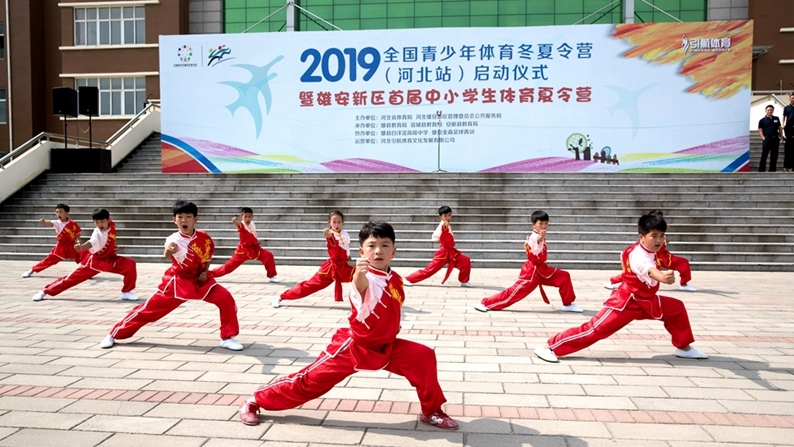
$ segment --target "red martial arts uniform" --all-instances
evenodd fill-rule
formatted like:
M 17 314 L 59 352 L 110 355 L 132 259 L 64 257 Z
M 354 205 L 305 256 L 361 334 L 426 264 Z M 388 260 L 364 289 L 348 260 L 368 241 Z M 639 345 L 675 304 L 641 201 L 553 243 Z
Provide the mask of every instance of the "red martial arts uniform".
M 686 258 L 675 256 L 667 250 L 667 243 L 665 242 L 656 254 L 656 259 L 659 266 L 666 269 L 678 271 L 680 276 L 680 286 L 686 286 L 691 279 L 691 270 L 689 262 Z M 622 273 L 609 279 L 611 284 L 621 283 L 622 279 Z M 625 273 L 626 267 L 622 265 L 623 270 Z M 633 247 L 629 247 L 623 251 L 628 250 Z M 625 258 L 622 253 L 621 259 Z
M 252 222 L 248 228 L 244 222 L 240 222 L 240 226 L 236 228 L 239 234 L 240 241 L 235 252 L 229 260 L 224 265 L 212 270 L 212 274 L 216 279 L 232 272 L 247 260 L 256 260 L 262 262 L 265 267 L 267 277 L 270 278 L 277 276 L 276 267 L 272 253 L 262 248 L 258 239 L 254 222 Z
M 458 281 L 462 283 L 468 283 L 470 278 L 471 266 L 470 258 L 463 254 L 455 248 L 455 242 L 453 232 L 444 226 L 442 222 L 435 231 L 432 236 L 432 240 L 440 243 L 440 248 L 434 255 L 433 259 L 425 268 L 414 273 L 406 277 L 407 281 L 412 284 L 420 282 L 428 278 L 440 270 L 447 264 L 448 268 L 442 283 L 443 284 L 447 280 L 451 273 L 453 268 L 459 269 Z
M 340 233 L 332 232 L 332 236 L 326 239 L 327 249 L 330 257 L 320 267 L 317 273 L 309 280 L 301 282 L 292 288 L 282 293 L 280 297 L 283 300 L 293 300 L 302 298 L 321 290 L 333 283 L 335 284 L 334 297 L 337 302 L 343 301 L 342 284 L 351 282 L 354 269 L 348 264 L 350 239 L 349 234 L 344 229 Z
M 490 310 L 501 310 L 508 307 L 529 295 L 536 287 L 540 286 L 541 296 L 548 305 L 549 301 L 543 289 L 543 285 L 558 287 L 563 305 L 567 306 L 572 304 L 576 299 L 569 272 L 556 268 L 547 265 L 547 246 L 544 241 L 539 244 L 538 239 L 539 233 L 533 230 L 532 234 L 528 236 L 524 244 L 528 260 L 522 267 L 518 280 L 513 286 L 497 294 L 482 300 L 482 304 Z
M 105 232 L 95 228 L 89 241 L 91 245 L 88 255 L 83 255 L 80 265 L 71 273 L 54 281 L 46 286 L 43 290 L 46 295 L 54 296 L 95 276 L 101 272 L 113 273 L 123 275 L 122 293 L 129 292 L 135 288 L 137 277 L 136 263 L 133 259 L 116 255 L 116 227 L 114 221 L 108 220 L 109 228 Z
M 694 342 L 686 308 L 682 302 L 674 298 L 657 295 L 660 283 L 647 275 L 651 268 L 659 268 L 655 254 L 638 242 L 623 252 L 622 263 L 625 267 L 620 287 L 612 291 L 610 298 L 604 303 L 604 307 L 588 322 L 578 327 L 569 329 L 551 337 L 548 341 L 549 348 L 558 356 L 563 356 L 583 349 L 602 339 L 607 338 L 634 320 L 652 319 L 661 320 L 664 324 L 665 328 L 671 335 L 673 345 L 678 348 L 683 348 Z
M 416 388 L 423 414 L 429 415 L 438 411 L 446 400 L 438 382 L 435 352 L 431 348 L 414 342 L 396 338 L 400 328 L 401 309 L 404 299 L 402 278 L 394 271 L 387 273 L 370 267 L 367 276 L 369 284 L 363 298 L 353 286 L 350 295 L 352 313 L 349 319 L 350 327 L 338 329 L 330 344 L 314 362 L 301 370 L 259 388 L 254 394 L 257 403 L 261 408 L 272 411 L 290 409 L 323 395 L 345 378 L 358 371 L 372 371 L 384 369 L 390 372 L 404 376 Z
M 234 337 L 239 333 L 236 304 L 231 294 L 208 274 L 207 281 L 199 282 L 198 278 L 212 258 L 215 247 L 212 239 L 205 231 L 195 230 L 193 236 L 187 236 L 178 231 L 166 239 L 165 248 L 173 242 L 177 244 L 177 248 L 172 257 L 172 265 L 165 273 L 157 290 L 147 301 L 133 308 L 128 315 L 113 327 L 110 334 L 114 339 L 125 339 L 134 335 L 140 328 L 149 323 L 157 321 L 188 300 L 202 300 L 218 307 L 221 321 L 220 337 L 224 340 Z
M 56 235 L 56 245 L 48 255 L 41 261 L 31 268 L 32 272 L 37 273 L 42 271 L 66 259 L 72 259 L 79 263 L 80 257 L 74 246 L 79 240 L 81 229 L 76 221 L 70 220 L 63 222 L 59 220 L 53 220 L 52 222 Z

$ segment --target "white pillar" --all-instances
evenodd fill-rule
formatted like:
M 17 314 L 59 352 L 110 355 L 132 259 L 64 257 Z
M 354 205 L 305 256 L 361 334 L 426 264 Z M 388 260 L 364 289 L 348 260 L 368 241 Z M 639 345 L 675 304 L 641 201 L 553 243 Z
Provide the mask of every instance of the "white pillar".
M 295 32 L 295 26 L 297 9 L 294 5 L 294 0 L 286 0 L 286 32 Z
M 623 23 L 634 23 L 634 0 L 622 0 L 623 18 Z

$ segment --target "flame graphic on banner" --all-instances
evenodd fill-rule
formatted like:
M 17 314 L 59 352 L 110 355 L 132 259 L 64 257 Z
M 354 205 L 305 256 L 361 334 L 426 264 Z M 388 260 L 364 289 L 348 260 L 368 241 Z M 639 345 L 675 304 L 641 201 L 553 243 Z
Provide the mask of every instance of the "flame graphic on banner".
M 717 99 L 730 98 L 743 89 L 751 89 L 752 53 L 752 43 L 753 25 L 752 21 L 725 21 L 721 22 L 622 24 L 617 25 L 612 37 L 626 40 L 636 47 L 623 54 L 627 58 L 640 58 L 659 64 L 682 63 L 680 73 L 696 82 L 686 90 L 690 93 L 699 93 Z M 701 47 L 697 52 L 693 43 L 703 42 L 707 44 L 716 41 L 721 43 L 719 49 L 709 45 Z

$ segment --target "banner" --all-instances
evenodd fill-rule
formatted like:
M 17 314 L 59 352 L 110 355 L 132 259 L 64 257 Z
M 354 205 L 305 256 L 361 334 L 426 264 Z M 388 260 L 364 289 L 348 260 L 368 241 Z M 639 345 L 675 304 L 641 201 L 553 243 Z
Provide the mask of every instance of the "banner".
M 575 172 L 732 172 L 749 170 L 749 115 L 753 27 L 751 21 L 697 22 L 507 28 L 459 28 L 160 36 L 161 119 L 163 172 L 263 173 L 274 172 Z

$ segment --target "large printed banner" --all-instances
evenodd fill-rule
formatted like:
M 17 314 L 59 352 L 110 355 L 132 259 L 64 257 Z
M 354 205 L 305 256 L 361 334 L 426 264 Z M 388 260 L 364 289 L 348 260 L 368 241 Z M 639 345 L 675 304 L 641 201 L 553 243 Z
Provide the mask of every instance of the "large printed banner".
M 748 171 L 752 21 L 665 23 L 508 28 L 467 28 L 160 36 L 161 119 L 163 172 L 261 173 L 266 172 L 550 172 L 729 172 Z

